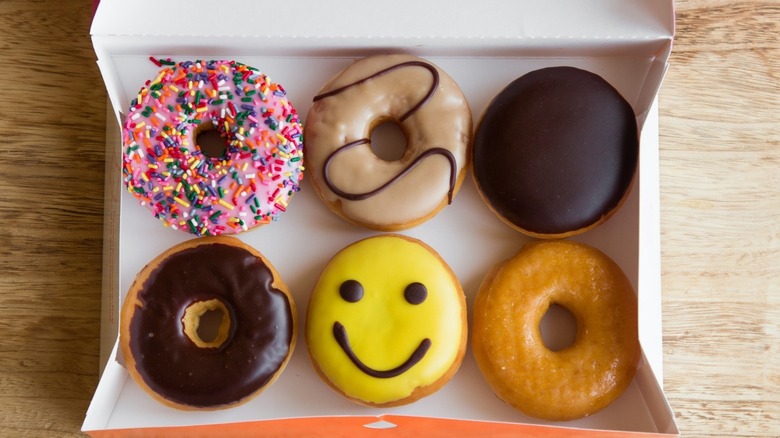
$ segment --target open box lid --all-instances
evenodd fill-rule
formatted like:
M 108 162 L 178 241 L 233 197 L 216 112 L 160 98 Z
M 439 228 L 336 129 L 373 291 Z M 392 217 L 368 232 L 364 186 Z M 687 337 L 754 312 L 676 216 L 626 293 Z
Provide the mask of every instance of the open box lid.
M 468 58 L 516 67 L 512 60 L 523 59 L 542 65 L 548 57 L 565 60 L 614 71 L 626 67 L 628 78 L 616 84 L 633 106 L 644 132 L 638 190 L 636 186 L 627 212 L 637 233 L 624 251 L 633 251 L 629 276 L 640 293 L 640 337 L 646 357 L 636 379 L 634 395 L 642 399 L 657 434 L 677 434 L 675 422 L 658 383 L 662 378 L 660 283 L 660 237 L 658 203 L 657 108 L 652 106 L 667 66 L 674 30 L 674 14 L 672 0 L 570 0 L 553 2 L 493 0 L 474 5 L 458 1 L 450 2 L 446 11 L 440 10 L 442 3 L 410 0 L 368 4 L 359 0 L 322 1 L 304 0 L 285 7 L 277 5 L 269 12 L 266 2 L 238 0 L 173 2 L 102 0 L 92 23 L 92 40 L 114 113 L 119 121 L 138 87 L 158 70 L 147 58 L 171 57 L 176 60 L 207 57 L 243 60 L 272 60 L 270 76 L 284 82 L 303 116 L 314 93 L 336 67 L 351 58 L 390 51 L 402 51 L 434 59 L 436 63 L 462 67 Z M 132 412 L 140 418 L 157 406 L 146 406 L 143 412 L 129 411 L 125 398 L 139 397 L 124 369 L 112 353 L 83 427 L 91 433 L 130 424 L 115 418 Z M 120 238 L 122 267 L 132 273 L 159 250 L 185 238 L 154 223 L 148 229 L 160 233 L 160 239 L 138 255 L 135 242 Z M 346 414 L 330 414 L 332 418 L 384 419 L 401 426 L 412 410 L 394 410 L 385 414 L 360 409 Z M 110 279 L 105 287 L 112 303 L 104 312 L 116 312 L 126 280 Z M 477 199 L 471 183 L 442 215 L 463 214 L 461 198 Z M 298 87 L 287 86 L 287 73 L 301 65 L 305 73 L 297 72 L 293 82 L 307 74 L 313 79 Z M 122 228 L 135 221 L 135 204 L 121 215 Z M 269 392 L 281 389 L 280 385 L 297 378 L 289 368 Z M 109 351 L 116 337 L 116 318 L 107 326 Z M 305 345 L 300 341 L 292 362 L 306 359 Z M 227 415 L 228 421 L 246 422 L 243 410 Z M 425 225 L 408 233 L 424 240 L 429 229 Z M 206 413 L 194 422 L 213 423 L 216 416 Z M 471 107 L 477 119 L 485 102 L 479 102 Z M 601 240 L 605 234 L 598 231 L 582 240 Z M 269 237 L 262 228 L 245 238 Z M 604 243 L 612 249 L 623 244 L 617 238 Z M 118 134 L 113 132 L 108 147 L 117 148 Z M 473 358 L 459 373 L 474 372 Z M 295 389 L 307 391 L 308 374 Z M 515 423 L 508 423 L 506 433 L 517 432 Z M 484 389 L 484 382 L 471 382 L 469 387 Z M 260 418 L 268 425 L 281 419 Z M 437 402 L 449 396 L 446 386 Z M 330 249 L 338 246 L 330 241 L 321 243 Z M 428 417 L 443 432 L 441 421 Z M 583 421 L 586 429 L 599 422 Z M 298 197 L 312 196 L 310 190 L 305 190 Z M 283 221 L 299 221 L 300 214 Z M 294 208 L 307 201 L 298 198 Z M 619 58 L 629 58 L 627 62 L 614 62 Z M 137 215 L 146 221 L 145 211 Z M 441 251 L 445 243 L 433 246 Z M 580 430 L 576 424 L 567 430 Z
M 140 54 L 163 54 L 176 57 L 196 54 L 202 57 L 224 55 L 225 47 L 230 47 L 230 56 L 256 56 L 365 55 L 403 48 L 405 52 L 430 56 L 539 56 L 553 51 L 560 56 L 585 56 L 612 55 L 640 50 L 654 55 L 662 62 L 648 74 L 648 81 L 660 85 L 674 32 L 674 10 L 672 1 L 644 0 L 561 0 L 553 2 L 541 2 L 533 0 L 490 0 L 477 4 L 449 4 L 445 14 L 439 1 L 397 0 L 383 5 L 359 0 L 338 0 L 334 1 L 300 0 L 290 7 L 259 1 L 224 0 L 217 3 L 205 0 L 188 0 L 185 6 L 174 2 L 103 0 L 97 10 L 91 29 L 93 43 L 113 107 L 122 109 L 129 100 L 120 92 L 126 79 L 133 79 L 131 90 L 142 84 L 135 77 L 127 78 L 114 62 L 119 57 Z M 641 123 L 658 89 L 651 87 L 635 104 Z

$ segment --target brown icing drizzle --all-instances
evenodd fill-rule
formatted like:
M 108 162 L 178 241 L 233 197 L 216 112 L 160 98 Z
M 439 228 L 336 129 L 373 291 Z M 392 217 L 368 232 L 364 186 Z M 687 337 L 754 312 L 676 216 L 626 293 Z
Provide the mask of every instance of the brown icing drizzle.
M 342 324 L 336 321 L 333 326 L 333 333 L 334 337 L 341 348 L 353 363 L 357 367 L 364 373 L 375 378 L 390 378 L 398 376 L 407 371 L 423 359 L 430 347 L 432 343 L 430 339 L 426 338 L 421 341 L 419 345 L 406 361 L 400 365 L 390 370 L 376 370 L 363 363 L 355 354 L 352 350 L 349 341 L 346 330 Z
M 449 151 L 443 148 L 433 148 L 426 150 L 396 176 L 378 188 L 368 192 L 360 193 L 348 193 L 335 186 L 329 177 L 329 166 L 332 159 L 337 155 L 355 146 L 366 144 L 370 144 L 370 139 L 364 138 L 343 145 L 335 150 L 328 156 L 323 165 L 323 180 L 330 190 L 338 196 L 351 201 L 363 200 L 376 195 L 410 171 L 423 159 L 432 155 L 440 155 L 446 158 L 450 165 L 450 177 L 448 195 L 448 204 L 451 204 L 456 180 L 457 164 L 454 155 Z M 369 76 L 349 84 L 318 95 L 313 98 L 315 102 L 322 99 L 339 94 L 350 88 L 361 84 L 367 81 L 404 67 L 423 67 L 432 74 L 432 84 L 424 97 L 408 111 L 399 117 L 397 121 L 402 122 L 416 112 L 431 99 L 439 85 L 439 73 L 433 65 L 420 61 L 408 61 L 388 67 Z
M 432 76 L 432 85 L 421 101 L 419 102 L 403 115 L 398 118 L 400 123 L 410 116 L 426 103 L 432 97 L 439 85 L 439 74 L 435 67 L 427 63 L 420 61 L 409 61 L 391 66 L 377 72 L 369 76 L 352 83 L 324 93 L 318 95 L 313 98 L 314 102 L 340 93 L 350 88 L 361 84 L 369 80 L 383 75 L 395 70 L 406 67 L 420 67 L 424 68 L 430 72 Z
M 268 383 L 282 366 L 289 352 L 293 330 L 291 305 L 284 293 L 272 286 L 274 278 L 270 269 L 257 257 L 244 249 L 224 244 L 203 244 L 177 253 L 162 262 L 151 274 L 137 295 L 143 305 L 137 306 L 130 323 L 130 345 L 138 373 L 151 389 L 165 398 L 177 403 L 198 407 L 209 407 L 226 405 L 242 400 Z M 230 335 L 218 348 L 200 348 L 184 333 L 182 320 L 185 310 L 195 302 L 219 299 L 227 308 L 231 326 Z
M 417 157 L 404 169 L 384 184 L 373 190 L 362 193 L 349 193 L 342 190 L 335 186 L 329 177 L 329 169 L 331 160 L 337 155 L 353 147 L 364 144 L 370 143 L 370 139 L 361 139 L 346 144 L 333 151 L 326 159 L 323 165 L 323 178 L 325 183 L 331 191 L 342 198 L 354 201 L 359 200 L 363 200 L 374 196 L 384 190 L 393 183 L 408 173 L 424 159 L 433 155 L 440 155 L 448 160 L 450 167 L 450 175 L 448 195 L 448 203 L 451 204 L 454 189 L 456 181 L 457 165 L 454 155 L 449 151 L 443 148 L 432 148 L 425 151 Z

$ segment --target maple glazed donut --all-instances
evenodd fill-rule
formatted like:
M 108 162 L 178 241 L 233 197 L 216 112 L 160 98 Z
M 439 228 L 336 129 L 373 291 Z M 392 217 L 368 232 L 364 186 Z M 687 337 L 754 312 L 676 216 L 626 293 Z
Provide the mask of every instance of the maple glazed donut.
M 175 246 L 158 256 L 139 272 L 124 301 L 120 316 L 120 344 L 129 374 L 139 386 L 157 400 L 174 408 L 188 410 L 210 410 L 234 407 L 253 398 L 274 382 L 289 361 L 295 345 L 296 329 L 296 311 L 292 297 L 273 266 L 255 249 L 232 237 L 219 236 L 194 239 Z M 216 312 L 220 317 L 211 338 L 199 331 L 203 316 L 208 312 Z
M 152 60 L 162 68 L 156 77 L 145 84 L 132 101 L 123 126 L 123 179 L 128 191 L 167 226 L 200 236 L 238 233 L 276 220 L 286 209 L 292 195 L 299 190 L 303 167 L 302 127 L 295 109 L 287 99 L 285 89 L 254 68 L 234 61 L 219 60 L 174 62 Z
M 531 72 L 513 81 L 496 96 L 482 115 L 474 139 L 472 151 L 473 173 L 480 195 L 498 217 L 516 230 L 537 238 L 563 238 L 582 233 L 604 222 L 615 213 L 628 196 L 637 167 L 639 148 L 638 126 L 633 108 L 613 86 L 597 74 L 571 67 L 550 67 Z
M 358 60 L 327 82 L 315 97 L 304 128 L 307 147 L 306 161 L 316 192 L 329 208 L 348 221 L 374 230 L 393 231 L 413 227 L 431 218 L 453 199 L 464 179 L 472 128 L 471 113 L 465 97 L 452 78 L 431 62 L 409 55 L 398 54 L 374 56 Z M 377 157 L 370 144 L 373 129 L 384 122 L 397 123 L 406 135 L 406 147 L 400 159 L 390 161 Z
M 472 334 L 472 348 L 481 372 L 498 397 L 513 407 L 530 416 L 548 420 L 571 420 L 592 414 L 608 406 L 627 388 L 633 379 L 641 352 L 638 339 L 637 298 L 629 281 L 619 267 L 603 253 L 583 244 L 563 240 L 528 243 L 516 255 L 493 268 L 483 282 L 475 299 Z M 576 321 L 577 329 L 573 344 L 557 351 L 549 350 L 541 337 L 540 322 L 553 303 L 570 311 Z

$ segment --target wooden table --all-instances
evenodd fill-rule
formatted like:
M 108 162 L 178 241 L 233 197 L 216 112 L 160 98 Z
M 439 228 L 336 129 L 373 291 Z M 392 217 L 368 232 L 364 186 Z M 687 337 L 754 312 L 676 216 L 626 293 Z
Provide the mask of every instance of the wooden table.
M 660 96 L 662 245 L 665 390 L 685 436 L 780 436 L 780 149 L 780 3 L 776 0 L 690 0 L 677 2 L 677 35 L 669 73 Z M 90 6 L 88 1 L 0 1 L 0 57 L 2 61 L 0 119 L 0 207 L 4 232 L 0 252 L 0 436 L 80 436 L 79 428 L 98 378 L 104 171 L 105 108 L 106 96 L 88 34 Z

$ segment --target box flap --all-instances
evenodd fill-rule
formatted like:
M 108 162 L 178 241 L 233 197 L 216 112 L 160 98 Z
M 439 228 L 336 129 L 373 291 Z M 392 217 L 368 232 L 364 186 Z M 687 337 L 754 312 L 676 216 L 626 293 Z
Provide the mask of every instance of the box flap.
M 336 0 L 332 1 L 302 0 L 285 5 L 237 0 L 224 0 L 217 3 L 205 0 L 189 0 L 185 6 L 178 2 L 102 0 L 91 30 L 92 35 L 142 36 L 233 37 L 251 37 L 284 41 L 289 38 L 370 40 L 364 44 L 379 45 L 386 38 L 410 40 L 482 39 L 511 40 L 520 38 L 565 39 L 585 36 L 598 38 L 645 39 L 670 37 L 673 32 L 674 15 L 671 2 L 652 0 L 560 0 L 553 2 L 541 2 L 534 0 L 487 0 L 469 7 L 447 8 L 446 19 L 442 20 L 442 2 L 399 0 L 384 4 L 353 0 Z M 377 20 L 354 17 L 383 17 Z M 322 17 L 327 17 L 328 23 L 323 26 Z

